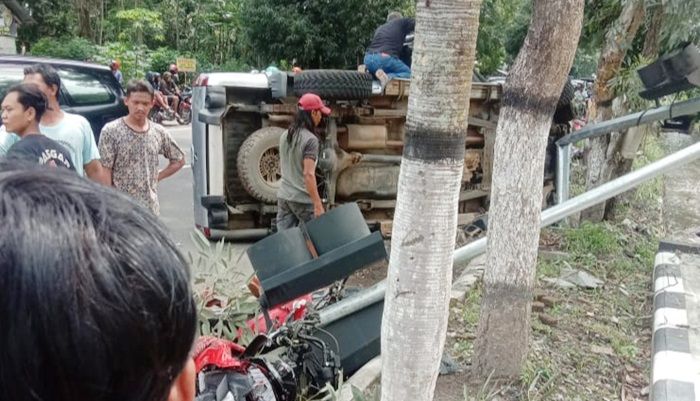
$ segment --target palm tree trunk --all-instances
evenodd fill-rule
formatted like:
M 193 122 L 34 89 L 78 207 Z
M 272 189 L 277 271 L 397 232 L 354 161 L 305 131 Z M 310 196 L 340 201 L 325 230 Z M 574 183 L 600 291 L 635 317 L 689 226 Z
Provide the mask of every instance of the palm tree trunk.
M 546 146 L 553 114 L 574 59 L 582 24 L 584 0 L 535 0 L 532 21 L 524 44 L 509 74 L 505 85 L 496 137 L 492 185 L 486 268 L 484 275 L 484 290 L 477 332 L 473 370 L 477 378 L 518 378 L 528 352 L 530 327 L 530 307 L 534 282 L 538 245 L 543 186 L 543 176 Z
M 393 225 L 392 244 L 382 328 L 382 401 L 432 401 L 447 329 L 452 260 L 457 222 L 457 210 L 462 177 L 469 110 L 469 99 L 481 0 L 420 0 L 417 5 L 416 35 L 405 144 L 399 180 L 397 203 Z

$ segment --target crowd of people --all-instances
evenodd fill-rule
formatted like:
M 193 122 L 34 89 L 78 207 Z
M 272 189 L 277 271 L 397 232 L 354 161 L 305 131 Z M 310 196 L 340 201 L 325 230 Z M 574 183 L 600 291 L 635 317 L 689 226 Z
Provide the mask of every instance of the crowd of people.
M 89 123 L 84 117 L 61 110 L 58 98 L 61 86 L 60 76 L 49 64 L 38 64 L 24 69 L 24 82 L 10 88 L 2 102 L 2 127 L 0 131 L 0 156 L 8 159 L 66 168 L 101 184 L 113 187 L 129 195 L 157 215 L 159 211 L 157 192 L 157 183 L 177 172 L 185 164 L 184 153 L 165 128 L 148 120 L 148 116 L 155 94 L 150 84 L 139 79 L 127 82 L 125 103 L 128 109 L 128 115 L 104 125 L 97 144 Z M 159 172 L 158 165 L 160 155 L 168 159 L 169 165 Z

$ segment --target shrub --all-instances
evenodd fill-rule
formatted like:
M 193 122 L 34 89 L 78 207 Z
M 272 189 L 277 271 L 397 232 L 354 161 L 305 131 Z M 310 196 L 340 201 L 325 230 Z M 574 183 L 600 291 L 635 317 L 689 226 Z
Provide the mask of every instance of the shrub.
M 86 39 L 82 38 L 56 38 L 44 37 L 37 41 L 31 48 L 30 54 L 38 56 L 43 56 L 84 61 L 93 59 L 97 53 L 96 46 Z

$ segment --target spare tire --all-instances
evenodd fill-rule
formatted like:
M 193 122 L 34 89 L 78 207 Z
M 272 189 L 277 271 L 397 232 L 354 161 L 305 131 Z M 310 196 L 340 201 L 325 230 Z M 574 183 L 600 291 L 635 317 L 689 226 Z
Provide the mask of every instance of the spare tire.
M 280 185 L 281 175 L 279 152 L 279 140 L 285 129 L 277 127 L 265 127 L 254 132 L 243 142 L 237 157 L 237 168 L 240 180 L 247 193 L 257 200 L 270 204 L 275 204 L 277 199 L 277 191 Z
M 571 81 L 572 80 L 567 80 L 561 94 L 553 118 L 555 124 L 563 124 L 573 120 L 576 116 L 574 110 L 572 102 L 575 97 L 575 89 Z
M 294 77 L 294 94 L 299 97 L 307 93 L 314 93 L 324 99 L 331 100 L 359 100 L 369 98 L 372 93 L 372 78 L 371 74 L 348 70 L 308 70 L 302 72 Z
M 557 105 L 557 109 L 568 105 L 572 102 L 575 97 L 575 89 L 570 79 L 565 84 L 561 94 Z

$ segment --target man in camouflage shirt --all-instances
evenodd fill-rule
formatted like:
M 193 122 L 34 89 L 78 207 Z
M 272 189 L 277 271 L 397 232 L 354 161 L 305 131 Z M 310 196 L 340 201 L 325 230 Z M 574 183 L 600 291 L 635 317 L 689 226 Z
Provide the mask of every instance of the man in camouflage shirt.
M 113 186 L 129 195 L 152 210 L 154 214 L 159 215 L 159 204 L 157 194 L 157 186 L 158 182 L 172 175 L 182 168 L 185 162 L 183 152 L 165 128 L 148 120 L 147 116 L 152 106 L 154 92 L 150 84 L 141 80 L 132 80 L 127 85 L 125 103 L 129 111 L 128 115 L 105 125 L 100 135 L 99 146 L 102 163 Z M 171 162 L 164 170 L 158 171 L 158 155 L 162 155 Z

